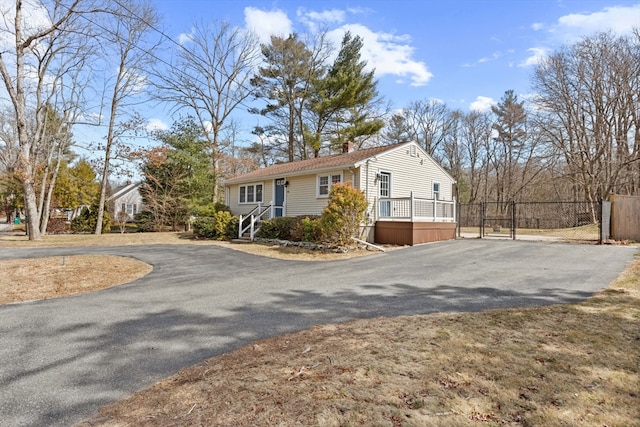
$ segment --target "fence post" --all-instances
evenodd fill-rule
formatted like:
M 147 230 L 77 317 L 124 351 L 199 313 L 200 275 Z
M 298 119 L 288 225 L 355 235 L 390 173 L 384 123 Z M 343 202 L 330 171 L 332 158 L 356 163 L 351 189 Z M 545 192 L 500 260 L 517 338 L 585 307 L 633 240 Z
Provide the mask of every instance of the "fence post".
M 516 213 L 516 204 L 515 200 L 512 200 L 511 205 L 512 203 L 512 231 L 511 229 L 512 235 L 512 239 L 516 241 L 516 222 L 517 218 Z
M 484 202 L 480 202 L 480 238 L 483 238 L 484 236 L 484 232 L 485 214 L 485 207 Z
M 611 220 L 612 202 L 600 199 L 599 203 L 600 207 L 599 224 L 599 244 L 604 244 L 610 239 L 611 235 Z
M 414 220 L 414 202 L 415 204 L 414 194 L 412 190 L 410 193 L 410 220 L 413 224 Z
M 455 205 L 454 209 L 455 214 L 454 215 L 454 221 L 456 221 L 457 235 L 459 237 L 461 237 L 461 233 L 460 216 L 460 206 L 459 202 L 455 201 Z

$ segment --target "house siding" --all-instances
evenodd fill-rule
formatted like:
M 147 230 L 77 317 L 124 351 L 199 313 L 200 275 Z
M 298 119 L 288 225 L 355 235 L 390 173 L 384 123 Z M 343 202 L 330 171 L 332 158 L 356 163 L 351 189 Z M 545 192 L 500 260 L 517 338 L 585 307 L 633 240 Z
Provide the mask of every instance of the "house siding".
M 325 171 L 318 173 L 288 178 L 289 184 L 286 197 L 286 216 L 315 215 L 321 215 L 328 202 L 328 197 L 317 197 L 317 179 L 318 175 L 330 175 L 341 174 L 343 182 L 355 180 L 349 170 L 335 169 L 337 170 Z
M 378 156 L 375 160 L 370 160 L 361 167 L 361 181 L 369 183 L 368 188 L 362 189 L 366 192 L 370 205 L 371 215 L 377 217 L 376 208 L 376 203 L 379 198 L 378 182 L 375 175 L 382 172 L 387 172 L 391 174 L 390 197 L 396 198 L 410 197 L 412 191 L 415 198 L 434 199 L 433 188 L 433 182 L 440 182 L 440 200 L 453 200 L 453 182 L 446 172 L 441 169 L 423 150 L 417 148 L 415 157 L 411 155 L 411 144 Z
M 285 216 L 312 215 L 320 215 L 327 204 L 329 197 L 317 197 L 317 176 L 321 175 L 342 174 L 343 182 L 360 180 L 356 173 L 355 177 L 349 170 L 336 169 L 324 172 L 307 175 L 289 177 L 283 176 L 278 178 L 285 178 L 289 184 L 286 189 L 285 204 Z M 234 215 L 242 214 L 246 214 L 256 207 L 258 203 L 244 204 L 239 204 L 239 187 L 242 186 L 256 184 L 262 182 L 262 181 L 228 185 L 227 203 Z M 274 199 L 274 179 L 263 181 L 264 189 L 263 201 L 262 205 L 269 205 Z
M 108 201 L 109 209 L 109 213 L 114 221 L 120 219 L 120 214 L 125 211 L 123 208 L 123 204 L 132 206 L 133 215 L 128 215 L 128 220 L 133 220 L 135 216 L 143 210 L 144 210 L 144 206 L 142 197 L 139 191 L 140 184 L 133 185 L 129 185 L 113 195 L 109 197 Z

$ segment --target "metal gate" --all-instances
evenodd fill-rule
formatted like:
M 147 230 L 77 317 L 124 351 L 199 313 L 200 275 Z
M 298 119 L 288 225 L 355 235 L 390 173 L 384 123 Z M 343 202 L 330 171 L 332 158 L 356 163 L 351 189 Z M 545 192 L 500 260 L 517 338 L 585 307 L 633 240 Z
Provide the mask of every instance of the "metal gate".
M 480 209 L 481 213 L 480 234 L 483 238 L 492 237 L 508 237 L 515 240 L 516 234 L 515 202 L 483 202 Z
M 458 236 L 463 237 L 516 239 L 523 240 L 569 240 L 591 242 L 602 242 L 602 229 L 603 217 L 602 202 L 591 202 L 587 201 L 573 202 L 486 202 L 471 204 L 458 204 Z

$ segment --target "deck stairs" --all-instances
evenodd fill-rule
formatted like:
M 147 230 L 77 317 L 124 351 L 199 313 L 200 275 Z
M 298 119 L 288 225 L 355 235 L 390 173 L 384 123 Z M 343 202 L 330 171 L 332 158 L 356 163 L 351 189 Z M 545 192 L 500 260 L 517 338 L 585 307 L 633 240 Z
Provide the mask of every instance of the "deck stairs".
M 246 215 L 239 215 L 238 237 L 239 236 L 238 240 L 245 241 L 253 241 L 257 232 L 260 228 L 260 225 L 263 220 L 270 219 L 272 215 L 272 205 L 264 206 L 259 205 Z

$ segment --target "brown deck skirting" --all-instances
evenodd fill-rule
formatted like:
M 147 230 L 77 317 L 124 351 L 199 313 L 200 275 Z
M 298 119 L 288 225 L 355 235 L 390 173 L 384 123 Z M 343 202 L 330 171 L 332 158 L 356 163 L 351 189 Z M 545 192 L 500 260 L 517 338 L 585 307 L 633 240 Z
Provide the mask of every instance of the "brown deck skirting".
M 446 240 L 455 239 L 456 229 L 456 223 L 452 222 L 413 222 L 385 221 L 377 221 L 375 227 L 375 242 L 382 244 L 411 245 Z

